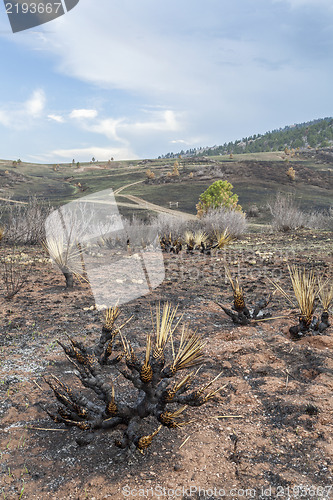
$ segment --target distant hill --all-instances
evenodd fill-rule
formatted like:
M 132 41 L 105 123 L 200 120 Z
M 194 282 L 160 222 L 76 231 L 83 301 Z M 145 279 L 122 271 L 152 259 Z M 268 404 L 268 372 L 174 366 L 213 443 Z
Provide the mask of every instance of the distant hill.
M 193 156 L 215 156 L 229 154 L 252 153 L 282 151 L 286 148 L 291 149 L 297 149 L 329 147 L 333 145 L 333 118 L 323 118 L 299 124 L 296 124 L 268 132 L 262 135 L 258 134 L 218 146 L 195 148 L 175 153 L 168 153 L 159 158 L 172 158 L 180 156 L 184 157 Z

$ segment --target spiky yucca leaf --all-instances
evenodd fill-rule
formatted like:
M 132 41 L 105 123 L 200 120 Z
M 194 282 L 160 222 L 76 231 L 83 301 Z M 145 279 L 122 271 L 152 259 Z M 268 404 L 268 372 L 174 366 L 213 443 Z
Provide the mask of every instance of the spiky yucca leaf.
M 81 279 L 85 279 L 82 274 L 83 273 L 82 264 L 80 258 L 82 254 L 82 250 L 78 248 L 76 244 L 72 243 L 65 243 L 63 235 L 59 234 L 59 236 L 50 238 L 46 241 L 42 241 L 42 245 L 49 254 L 51 258 L 63 273 L 70 271 L 71 272 Z
M 179 428 L 183 426 L 187 425 L 193 422 L 194 421 L 184 422 L 180 422 L 176 420 L 182 413 L 187 407 L 187 405 L 184 405 L 184 406 L 178 409 L 173 412 L 169 411 L 164 411 L 164 412 L 160 414 L 158 418 L 161 423 L 167 427 L 172 428 Z
M 162 315 L 161 314 L 161 306 L 159 303 L 156 307 L 156 317 L 155 322 L 152 316 L 152 322 L 155 329 L 155 340 L 154 357 L 156 358 L 162 355 L 165 346 L 167 342 L 177 327 L 182 317 L 176 322 L 175 326 L 173 326 L 174 319 L 177 312 L 178 306 L 172 307 L 170 303 L 166 302 L 163 306 Z
M 119 307 L 115 306 L 105 310 L 104 315 L 104 328 L 111 331 L 115 322 L 118 317 L 120 313 Z
M 193 245 L 194 243 L 194 236 L 192 232 L 193 231 L 186 231 L 184 234 L 184 242 L 188 245 Z
M 178 382 L 176 382 L 172 388 L 172 391 L 177 392 L 181 389 L 185 387 L 189 387 L 192 383 L 195 377 L 199 371 L 201 367 L 199 367 L 199 369 L 188 374 L 182 379 Z
M 149 383 L 152 379 L 153 373 L 151 365 L 149 363 L 152 346 L 151 335 L 148 334 L 147 337 L 146 347 L 145 358 L 144 364 L 142 366 L 140 372 L 140 376 L 141 380 L 145 383 Z
M 190 387 L 195 377 L 199 371 L 201 367 L 199 367 L 199 369 L 195 371 L 193 371 L 182 379 L 174 384 L 171 388 L 167 389 L 164 394 L 164 400 L 167 402 L 172 402 L 172 401 L 179 390 L 180 391 L 182 388 L 184 392 L 185 391 Z
M 272 278 L 267 277 L 268 281 L 274 286 L 276 290 L 273 292 L 279 291 L 288 301 L 292 306 L 292 307 L 296 307 L 296 306 L 289 294 L 276 282 L 271 279 Z
M 116 415 L 118 410 L 115 400 L 115 391 L 113 383 L 112 386 L 112 390 L 111 397 L 107 404 L 106 409 L 106 413 L 111 416 L 112 416 Z
M 236 311 L 242 311 L 245 307 L 245 302 L 244 298 L 243 291 L 239 284 L 238 277 L 235 278 L 235 283 L 233 280 L 231 276 L 230 270 L 226 267 L 225 268 L 226 276 L 227 276 L 231 285 L 233 291 L 234 299 L 234 306 Z
M 311 323 L 314 311 L 316 307 L 315 302 L 318 292 L 315 276 L 313 270 L 307 272 L 304 268 L 302 270 L 295 266 L 288 266 L 289 271 L 295 296 L 300 310 L 301 315 L 307 325 Z
M 201 246 L 202 242 L 204 244 L 207 242 L 208 236 L 205 232 L 201 231 L 195 231 L 193 238 L 195 247 L 196 246 Z
M 171 366 L 171 370 L 174 374 L 177 371 L 195 366 L 200 363 L 203 359 L 203 355 L 202 350 L 206 343 L 202 341 L 201 337 L 191 333 L 185 325 L 183 325 L 180 343 L 179 348 L 177 354 L 174 358 L 173 362 Z
M 231 276 L 231 274 L 229 268 L 225 266 L 225 272 L 228 279 L 231 285 L 233 291 L 234 293 L 237 289 L 239 291 L 240 288 L 239 287 L 238 279 L 236 276 L 236 285 L 234 282 Z
M 323 308 L 324 312 L 328 312 L 329 309 L 333 301 L 333 283 L 329 284 L 329 280 L 327 280 L 327 281 L 323 283 L 319 280 L 318 286 L 319 290 L 318 291 L 318 296 Z
M 222 374 L 222 372 L 221 372 L 212 380 L 208 383 L 204 385 L 196 391 L 197 397 L 201 397 L 203 402 L 206 402 L 213 398 L 218 392 L 228 386 L 227 385 L 227 384 L 218 388 L 217 390 L 211 391 L 204 396 L 203 395 L 204 391 L 210 387 L 215 381 L 219 379 L 219 378 Z
M 224 248 L 226 246 L 231 243 L 234 239 L 234 238 L 229 232 L 228 228 L 226 228 L 223 232 L 217 231 L 219 230 L 214 230 L 214 235 L 217 241 L 217 248 L 220 249 Z
M 125 356 L 126 364 L 130 367 L 134 366 L 137 362 L 137 359 L 135 354 L 133 348 L 128 340 L 123 336 L 121 332 L 120 333 L 121 339 L 123 344 L 124 352 Z

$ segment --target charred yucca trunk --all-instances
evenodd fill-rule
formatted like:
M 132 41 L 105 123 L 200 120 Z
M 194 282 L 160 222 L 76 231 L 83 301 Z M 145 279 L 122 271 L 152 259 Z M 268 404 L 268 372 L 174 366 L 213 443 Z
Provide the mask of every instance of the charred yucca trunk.
M 192 368 L 203 362 L 203 341 L 198 335 L 190 333 L 187 328 L 183 326 L 177 350 L 175 345 L 174 334 L 179 322 L 174 325 L 177 308 L 171 308 L 170 304 L 165 304 L 162 311 L 157 307 L 155 333 L 147 336 L 144 359 L 140 359 L 133 349 L 129 340 L 123 335 L 122 330 L 126 323 L 118 327 L 114 326 L 120 311 L 116 308 L 109 309 L 106 313 L 101 336 L 93 348 L 86 347 L 83 343 L 70 339 L 69 346 L 60 343 L 69 359 L 75 367 L 82 385 L 96 397 L 91 397 L 73 389 L 52 375 L 45 379 L 53 391 L 59 404 L 54 410 L 45 409 L 54 421 L 77 427 L 83 431 L 91 432 L 97 429 L 110 429 L 122 424 L 126 426 L 122 439 L 115 442 L 118 447 L 125 448 L 133 444 L 141 451 L 149 446 L 162 427 L 176 428 L 187 424 L 178 419 L 188 406 L 201 406 L 212 398 L 221 388 L 210 392 L 206 391 L 219 376 L 207 384 L 189 392 L 194 379 L 198 372 L 194 370 L 181 379 L 173 379 L 182 370 Z M 137 400 L 133 403 L 127 403 L 122 396 L 120 389 L 115 387 L 117 372 L 121 374 L 137 393 Z M 145 426 L 147 417 L 155 419 L 156 428 L 148 430 Z M 117 335 L 121 339 L 120 350 L 115 345 Z
M 73 288 L 74 279 L 73 278 L 73 273 L 71 271 L 67 270 L 63 270 L 63 272 L 66 282 L 66 288 Z

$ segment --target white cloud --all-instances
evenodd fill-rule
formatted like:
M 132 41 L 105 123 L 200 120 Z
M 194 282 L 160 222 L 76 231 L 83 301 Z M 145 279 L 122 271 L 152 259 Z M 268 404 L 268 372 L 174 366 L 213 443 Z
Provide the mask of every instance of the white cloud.
M 70 118 L 75 119 L 91 119 L 96 118 L 98 114 L 97 110 L 91 109 L 75 109 L 69 114 Z
M 25 107 L 27 114 L 33 117 L 39 117 L 44 109 L 46 100 L 45 95 L 43 90 L 39 89 L 38 89 L 33 92 L 33 94 L 30 99 L 28 99 L 25 103 Z
M 42 116 L 45 107 L 46 99 L 44 91 L 41 89 L 37 89 L 32 93 L 31 97 L 22 103 L 12 102 L 2 106 L 0 104 L 0 123 L 6 127 L 16 129 L 18 130 L 29 129 L 36 120 Z
M 188 143 L 187 141 L 180 139 L 176 140 L 171 140 L 170 143 L 173 144 L 182 144 L 187 145 Z
M 172 132 L 177 131 L 181 128 L 180 122 L 178 120 L 177 114 L 171 110 L 167 110 L 162 112 L 156 112 L 152 113 L 153 117 L 152 120 L 130 123 L 126 123 L 124 120 L 119 123 L 118 128 L 123 130 L 124 132 L 128 132 L 136 134 L 161 132 L 172 131 Z
M 87 148 L 82 148 L 60 149 L 54 150 L 47 156 L 52 156 L 52 158 L 58 158 L 65 159 L 70 162 L 73 157 L 77 161 L 90 161 L 92 157 L 101 161 L 107 160 L 112 157 L 115 159 L 135 159 L 139 158 L 128 148 L 106 147 L 96 147 L 92 146 Z
M 110 4 L 110 0 L 99 0 L 99 6 L 96 10 L 93 2 L 89 0 L 83 3 L 72 13 L 53 21 L 53 32 L 44 31 L 44 40 L 37 36 L 28 41 L 34 47 L 47 48 L 58 56 L 57 70 L 62 73 L 90 83 L 94 83 L 105 88 L 128 90 L 143 93 L 151 97 L 165 95 L 198 95 L 203 85 L 208 89 L 210 80 L 206 76 L 212 67 L 210 59 L 206 54 L 214 52 L 214 46 L 204 33 L 196 37 L 184 35 L 167 22 L 173 19 L 172 12 L 173 6 L 166 10 L 167 19 L 158 18 L 154 23 L 150 2 L 144 1 L 143 4 L 131 1 L 127 2 L 127 9 L 120 4 Z M 186 12 L 187 8 L 181 7 L 180 15 L 186 23 L 191 21 L 191 12 Z M 110 16 L 114 21 L 110 30 Z
M 49 119 L 55 121 L 59 123 L 63 123 L 65 121 L 63 117 L 60 115 L 50 114 L 48 115 L 47 115 Z
M 110 117 L 93 120 L 93 116 L 88 113 L 85 117 L 83 112 L 79 122 L 79 126 L 86 131 L 102 135 L 115 142 L 126 146 L 145 136 L 151 136 L 162 135 L 167 132 L 171 133 L 181 131 L 184 126 L 182 122 L 183 117 L 172 110 L 144 110 L 144 114 L 147 120 L 134 120 L 127 117 L 114 118 Z M 87 110 L 79 110 L 82 111 L 89 111 Z
M 85 128 L 90 131 L 106 136 L 107 138 L 121 142 L 122 140 L 117 133 L 117 126 L 121 123 L 122 119 L 106 118 L 101 120 L 94 124 L 85 124 Z

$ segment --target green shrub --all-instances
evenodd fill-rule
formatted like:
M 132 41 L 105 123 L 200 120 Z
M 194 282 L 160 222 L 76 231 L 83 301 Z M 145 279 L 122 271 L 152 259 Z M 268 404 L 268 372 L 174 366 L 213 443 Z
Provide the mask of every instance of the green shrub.
M 227 181 L 220 180 L 213 183 L 205 192 L 201 194 L 199 198 L 199 202 L 196 206 L 197 210 L 197 215 L 200 217 L 205 214 L 212 209 L 218 209 L 222 207 L 242 212 L 242 207 L 238 203 L 238 196 L 232 193 L 233 185 Z

